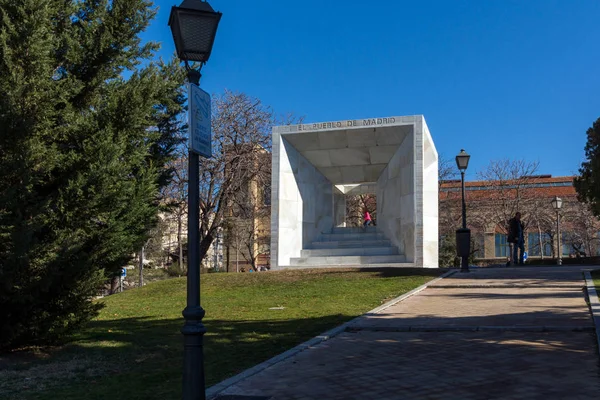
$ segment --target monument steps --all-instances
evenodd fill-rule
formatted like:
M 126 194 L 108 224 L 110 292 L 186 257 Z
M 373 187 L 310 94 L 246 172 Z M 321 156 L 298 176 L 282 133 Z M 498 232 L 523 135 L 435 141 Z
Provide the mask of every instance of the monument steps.
M 382 239 L 380 240 L 359 240 L 337 241 L 316 241 L 311 243 L 311 248 L 315 249 L 347 248 L 372 247 L 387 247 L 391 246 L 390 240 L 386 239 Z
M 337 241 L 360 240 L 382 240 L 386 239 L 382 233 L 374 233 L 365 232 L 361 233 L 326 233 L 322 234 L 319 241 Z
M 335 234 L 342 233 L 340 234 L 357 233 L 361 234 L 366 233 L 377 233 L 377 227 L 375 226 L 369 226 L 367 227 L 334 227 L 331 231 L 327 232 L 321 232 L 324 234 L 328 234 L 332 233 Z
M 413 263 L 406 263 L 405 255 L 400 254 L 397 247 L 391 245 L 391 241 L 374 227 L 361 228 L 357 227 L 348 227 L 346 228 L 334 228 L 329 232 L 323 232 L 317 241 L 312 242 L 311 247 L 301 250 L 301 257 L 290 259 L 290 266 L 300 267 L 317 266 L 323 267 L 336 266 L 358 266 L 362 267 L 391 266 L 411 267 Z
M 386 246 L 388 247 L 369 247 L 347 248 L 332 248 L 310 249 L 305 249 L 301 251 L 301 257 L 335 256 L 367 256 L 390 255 L 398 255 L 398 248 L 396 247 Z
M 318 266 L 341 265 L 355 265 L 360 266 L 374 264 L 399 264 L 406 263 L 406 259 L 404 255 L 381 255 L 379 256 L 324 256 L 300 258 L 291 258 L 290 262 L 291 266 L 304 266 L 309 265 Z
M 414 268 L 414 263 L 402 262 L 404 263 L 388 263 L 358 264 L 326 264 L 318 265 L 314 264 L 294 265 L 289 266 L 294 269 L 306 269 L 325 268 L 329 269 L 340 268 L 384 268 L 388 267 L 395 268 Z

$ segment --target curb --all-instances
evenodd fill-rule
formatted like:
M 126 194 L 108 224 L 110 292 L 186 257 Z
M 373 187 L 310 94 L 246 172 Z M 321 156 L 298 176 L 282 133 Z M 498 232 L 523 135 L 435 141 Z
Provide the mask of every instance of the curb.
M 341 325 L 325 332 L 282 353 L 268 360 L 263 362 L 217 384 L 212 386 L 206 390 L 206 398 L 211 399 L 215 397 L 223 391 L 237 383 L 262 371 L 269 367 L 295 355 L 311 347 L 319 344 L 334 337 L 347 330 L 350 325 L 360 319 L 361 317 L 376 314 L 396 304 L 401 301 L 418 293 L 425 289 L 430 285 L 438 281 L 459 272 L 457 270 L 449 271 L 434 279 L 376 308 Z
M 488 285 L 482 284 L 455 284 L 451 285 L 436 285 L 429 288 L 434 289 L 547 289 L 545 288 L 552 289 L 579 290 L 583 290 L 585 288 L 585 284 L 577 285 L 553 285 L 549 284 L 539 285 L 538 286 L 534 285 L 512 284 L 499 285 L 489 284 Z
M 584 271 L 584 274 L 586 282 L 586 287 L 588 295 L 588 299 L 592 316 L 593 321 L 596 329 L 597 348 L 600 356 L 600 301 L 597 293 L 595 287 L 594 282 L 589 271 Z
M 368 327 L 354 326 L 347 329 L 352 332 L 358 332 L 362 331 L 369 332 L 515 332 L 519 333 L 524 332 L 591 332 L 595 331 L 595 326 L 579 326 L 492 326 L 411 326 L 389 327 Z

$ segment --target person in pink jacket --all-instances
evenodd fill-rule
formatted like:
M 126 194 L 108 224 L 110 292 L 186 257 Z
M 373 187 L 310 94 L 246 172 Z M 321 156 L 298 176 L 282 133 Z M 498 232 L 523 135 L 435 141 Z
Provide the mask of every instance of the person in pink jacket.
M 365 227 L 365 228 L 371 224 L 372 222 L 370 214 L 367 209 L 365 209 L 364 214 L 364 220 L 363 227 Z

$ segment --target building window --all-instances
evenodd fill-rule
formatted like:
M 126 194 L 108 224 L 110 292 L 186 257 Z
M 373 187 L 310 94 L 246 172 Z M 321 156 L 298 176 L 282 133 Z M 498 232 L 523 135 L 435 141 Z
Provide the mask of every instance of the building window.
M 507 237 L 505 234 L 497 233 L 495 235 L 495 257 L 508 257 L 509 253 L 509 245 L 507 242 Z
M 485 258 L 485 251 L 484 246 L 485 238 L 483 233 L 474 233 L 472 236 L 471 240 L 472 244 L 472 249 L 474 258 Z
M 527 246 L 528 255 L 534 257 L 544 256 L 547 257 L 552 257 L 552 239 L 550 235 L 546 233 L 542 233 L 541 238 L 541 248 L 540 245 L 540 233 L 529 233 L 528 236 L 528 248 Z
M 561 240 L 562 256 L 568 256 L 575 255 L 575 246 L 573 238 L 574 236 L 572 232 L 561 232 Z

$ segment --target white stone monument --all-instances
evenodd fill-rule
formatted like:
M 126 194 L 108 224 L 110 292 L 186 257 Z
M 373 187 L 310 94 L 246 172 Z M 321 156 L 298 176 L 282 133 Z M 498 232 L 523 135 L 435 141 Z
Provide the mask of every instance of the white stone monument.
M 383 266 L 438 267 L 438 155 L 423 115 L 279 126 L 273 128 L 271 259 L 272 268 L 350 265 L 366 267 Z M 375 192 L 377 203 L 377 226 L 372 228 L 345 228 L 345 195 Z

